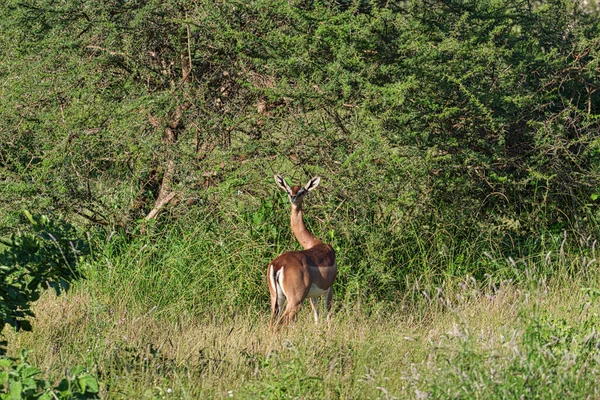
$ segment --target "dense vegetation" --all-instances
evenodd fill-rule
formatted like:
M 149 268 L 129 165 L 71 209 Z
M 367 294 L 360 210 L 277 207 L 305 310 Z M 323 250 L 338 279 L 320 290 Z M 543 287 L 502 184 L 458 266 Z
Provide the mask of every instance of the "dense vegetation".
M 598 311 L 596 251 L 600 194 L 600 26 L 595 2 L 500 0 L 316 1 L 152 0 L 6 0 L 0 10 L 0 236 L 5 237 L 0 284 L 32 291 L 11 297 L 1 287 L 3 324 L 30 327 L 24 318 L 46 279 L 61 285 L 83 274 L 66 301 L 44 296 L 37 314 L 38 338 L 3 330 L 12 342 L 48 353 L 30 355 L 59 378 L 63 360 L 96 370 L 106 395 L 169 396 L 175 389 L 179 397 L 228 396 L 218 376 L 244 376 L 230 388 L 255 397 L 354 397 L 359 394 L 412 397 L 508 397 L 547 398 L 571 390 L 573 396 L 597 395 L 589 385 L 599 365 L 594 326 Z M 340 273 L 335 288 L 339 325 L 325 335 L 336 337 L 321 351 L 301 338 L 322 333 L 293 328 L 271 348 L 254 341 L 232 342 L 229 319 L 236 321 L 236 335 L 264 336 L 268 303 L 264 274 L 268 262 L 285 249 L 299 248 L 289 229 L 288 205 L 272 179 L 277 172 L 298 183 L 320 174 L 321 186 L 307 198 L 307 225 L 337 250 Z M 500 325 L 500 316 L 484 328 L 468 310 L 471 305 L 484 314 L 502 293 L 512 293 L 498 302 L 511 307 L 514 325 Z M 399 345 L 391 336 L 403 324 L 415 324 L 401 332 L 421 337 Z M 187 343 L 184 329 L 201 333 L 204 325 L 210 333 L 194 346 Z M 442 338 L 432 330 L 448 328 L 450 315 L 457 315 L 457 333 Z M 466 328 L 469 323 L 503 339 L 488 342 Z M 394 376 L 389 387 L 368 369 L 387 356 L 376 372 Z M 369 334 L 344 336 L 354 326 L 358 333 L 378 320 L 382 325 Z M 578 369 L 575 376 L 555 360 L 569 358 Z M 306 367 L 322 351 L 332 363 Z M 574 290 L 577 294 L 559 311 L 552 309 Z M 193 362 L 181 355 L 192 350 L 201 354 Z M 385 354 L 385 346 L 414 356 Z M 533 387 L 526 381 L 537 374 L 543 383 Z M 368 340 L 382 345 L 369 356 Z M 456 371 L 435 369 L 446 362 L 456 366 Z M 65 239 L 45 240 L 55 230 Z M 174 335 L 168 351 L 165 331 Z M 38 246 L 29 252 L 23 238 Z M 324 380 L 307 379 L 329 372 Z

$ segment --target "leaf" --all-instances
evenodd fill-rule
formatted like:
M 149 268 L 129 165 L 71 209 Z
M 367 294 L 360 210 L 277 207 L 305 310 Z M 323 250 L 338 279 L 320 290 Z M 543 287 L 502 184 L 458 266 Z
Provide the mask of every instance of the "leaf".
M 57 387 L 58 391 L 62 393 L 62 394 L 66 394 L 68 391 L 70 394 L 69 387 L 69 383 L 67 379 L 66 378 L 62 378 L 64 379 L 61 379 Z
M 73 378 L 75 378 L 86 371 L 84 366 L 75 366 L 70 369 L 70 373 Z
M 0 357 L 0 367 L 4 368 L 8 367 L 12 364 L 12 360 L 6 357 L 2 357 L 1 359 Z
M 36 222 L 33 217 L 31 213 L 27 210 L 23 210 L 23 213 L 30 222 L 31 224 L 36 225 Z
M 81 388 L 82 393 L 97 393 L 99 389 L 97 380 L 92 376 L 86 373 L 86 374 L 82 375 L 78 380 Z
M 41 370 L 35 367 L 34 367 L 27 365 L 22 372 L 21 375 L 24 379 L 26 378 L 30 378 L 41 373 Z
M 78 386 L 79 384 L 79 388 L 82 394 L 86 392 L 86 385 L 87 383 L 83 377 L 81 377 L 77 380 Z
M 22 380 L 22 382 L 23 390 L 26 391 L 34 390 L 37 388 L 37 384 L 35 380 L 31 378 L 26 378 Z
M 9 388 L 10 399 L 20 400 L 22 398 L 21 393 L 22 395 L 22 386 L 21 382 L 17 381 L 14 381 L 10 383 Z

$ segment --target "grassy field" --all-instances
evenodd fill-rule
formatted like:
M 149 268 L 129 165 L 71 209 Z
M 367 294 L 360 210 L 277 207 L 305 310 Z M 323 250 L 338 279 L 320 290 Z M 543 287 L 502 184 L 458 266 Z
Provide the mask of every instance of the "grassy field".
M 55 396 L 65 385 L 72 393 L 97 393 L 108 399 L 168 398 L 307 399 L 513 399 L 600 398 L 596 387 L 600 361 L 600 272 L 597 240 L 600 236 L 600 30 L 597 2 L 488 0 L 322 1 L 259 0 L 96 1 L 10 0 L 0 10 L 0 209 L 0 355 L 7 340 L 10 359 L 0 357 L 0 398 Z M 305 224 L 312 233 L 335 249 L 338 268 L 332 322 L 315 326 L 306 304 L 294 324 L 276 333 L 269 332 L 269 297 L 265 274 L 270 261 L 285 251 L 301 248 L 290 229 L 290 202 L 272 178 L 282 173 L 290 184 L 301 184 L 318 175 L 323 180 L 306 202 Z M 38 288 L 67 286 L 71 289 L 59 298 L 49 291 L 38 298 Z M 24 321 L 34 300 L 35 317 Z
M 178 293 L 172 293 L 171 302 L 152 304 L 153 292 L 145 300 L 134 292 L 139 289 L 130 275 L 115 291 L 104 271 L 103 280 L 88 266 L 88 280 L 79 282 L 67 295 L 59 297 L 47 292 L 36 305 L 36 319 L 33 333 L 7 333 L 13 355 L 21 348 L 31 348 L 30 362 L 58 377 L 68 366 L 82 364 L 97 375 L 101 384 L 101 398 L 240 398 L 360 399 L 497 398 L 552 399 L 561 396 L 568 398 L 600 398 L 596 384 L 600 364 L 598 268 L 594 259 L 563 255 L 553 264 L 553 255 L 525 260 L 502 260 L 521 271 L 521 277 L 492 284 L 469 277 L 447 280 L 438 288 L 415 279 L 398 302 L 364 305 L 360 299 L 337 300 L 331 324 L 314 325 L 308 304 L 304 306 L 295 323 L 277 334 L 268 330 L 269 304 L 234 308 L 231 298 L 196 313 L 192 304 L 178 305 Z M 544 258 L 555 272 L 551 280 L 538 273 Z M 167 282 L 170 270 L 157 271 L 157 280 Z

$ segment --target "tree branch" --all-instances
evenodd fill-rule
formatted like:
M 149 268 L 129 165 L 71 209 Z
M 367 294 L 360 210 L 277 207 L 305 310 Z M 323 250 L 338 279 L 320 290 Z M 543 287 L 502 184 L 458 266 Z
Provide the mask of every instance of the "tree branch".
M 147 221 L 156 217 L 156 216 L 163 207 L 171 202 L 176 195 L 176 192 L 170 192 L 170 193 L 161 199 L 157 200 L 157 201 L 154 208 L 148 213 L 144 219 Z

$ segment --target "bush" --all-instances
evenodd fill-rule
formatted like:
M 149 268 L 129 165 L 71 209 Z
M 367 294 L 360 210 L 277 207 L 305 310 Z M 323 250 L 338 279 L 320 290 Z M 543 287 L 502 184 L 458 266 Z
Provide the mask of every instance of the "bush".
M 18 359 L 5 357 L 0 358 L 0 399 L 12 400 L 17 399 L 28 400 L 32 399 L 44 400 L 59 399 L 63 400 L 74 399 L 98 399 L 99 386 L 97 380 L 82 367 L 78 366 L 70 369 L 66 376 L 61 379 L 56 386 L 47 380 L 39 377 L 41 371 L 27 362 L 28 351 L 22 350 Z
M 0 252 L 0 334 L 6 325 L 11 326 L 18 330 L 32 330 L 31 323 L 27 318 L 32 317 L 31 304 L 38 299 L 42 290 L 48 288 L 53 288 L 58 295 L 69 287 L 69 283 L 80 276 L 77 267 L 80 258 L 90 252 L 87 244 L 82 240 L 78 238 L 73 226 L 63 222 L 50 220 L 47 216 L 34 216 L 25 210 L 25 215 L 29 223 L 28 229 L 12 236 L 10 239 L 1 241 L 7 248 Z
M 199 218 L 212 242 L 215 235 L 244 271 L 250 262 L 262 269 L 279 251 L 293 246 L 283 207 L 273 200 L 273 172 L 281 173 L 298 182 L 318 174 L 324 178 L 307 211 L 307 225 L 339 250 L 340 280 L 351 296 L 393 300 L 409 275 L 486 275 L 490 266 L 475 262 L 485 250 L 505 254 L 540 251 L 566 231 L 570 241 L 599 233 L 600 142 L 599 131 L 600 78 L 597 71 L 600 31 L 593 11 L 571 1 L 530 2 L 501 0 L 474 0 L 384 2 L 280 1 L 198 1 L 80 2 L 64 4 L 49 0 L 36 0 L 33 5 L 11 0 L 0 12 L 6 44 L 0 66 L 7 75 L 0 112 L 0 141 L 6 142 L 0 161 L 0 171 L 7 177 L 0 191 L 9 200 L 3 206 L 0 229 L 13 229 L 16 206 L 24 202 L 33 210 L 51 209 L 82 225 L 125 232 L 128 239 L 152 240 L 147 234 L 169 234 L 175 221 L 189 232 Z M 151 228 L 138 222 L 157 216 L 161 220 Z

